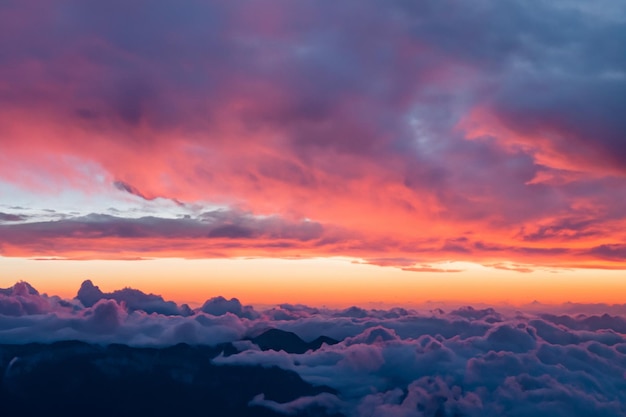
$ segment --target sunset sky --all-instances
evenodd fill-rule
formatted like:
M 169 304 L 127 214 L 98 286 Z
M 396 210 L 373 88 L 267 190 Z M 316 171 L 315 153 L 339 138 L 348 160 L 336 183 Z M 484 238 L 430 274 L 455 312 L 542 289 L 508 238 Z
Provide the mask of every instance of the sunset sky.
M 45 292 L 73 298 L 82 280 L 91 279 L 106 291 L 131 285 L 179 302 L 199 303 L 218 293 L 256 306 L 284 302 L 340 307 L 352 305 L 410 305 L 430 301 L 481 303 L 626 303 L 626 2 L 610 0 L 485 0 L 361 1 L 292 0 L 252 1 L 5 0 L 0 3 L 0 288 L 24 279 Z

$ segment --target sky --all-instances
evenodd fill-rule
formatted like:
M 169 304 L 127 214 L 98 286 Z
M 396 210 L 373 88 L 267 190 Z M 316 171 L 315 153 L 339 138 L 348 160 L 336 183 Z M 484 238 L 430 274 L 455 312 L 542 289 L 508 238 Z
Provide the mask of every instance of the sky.
M 92 279 L 106 292 L 129 285 L 192 305 L 221 293 L 257 306 L 284 302 L 345 307 L 354 304 L 408 305 L 430 301 L 481 303 L 623 303 L 626 292 L 626 117 L 626 2 L 613 0 L 391 1 L 168 1 L 4 0 L 0 7 L 0 288 L 24 279 L 42 291 L 72 298 L 83 279 Z

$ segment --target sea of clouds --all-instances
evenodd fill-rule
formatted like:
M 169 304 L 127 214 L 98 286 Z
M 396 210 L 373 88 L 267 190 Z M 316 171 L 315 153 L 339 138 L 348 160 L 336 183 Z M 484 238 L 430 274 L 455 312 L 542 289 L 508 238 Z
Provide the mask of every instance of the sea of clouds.
M 343 310 L 332 310 L 285 304 L 262 311 L 241 304 L 237 299 L 213 298 L 197 309 L 167 301 L 159 296 L 127 288 L 106 294 L 89 281 L 85 281 L 72 301 L 41 294 L 27 283 L 21 282 L 8 289 L 0 289 L 0 345 L 77 340 L 99 344 L 120 343 L 132 346 L 167 346 L 179 343 L 210 345 L 232 343 L 240 353 L 213 358 L 214 364 L 275 366 L 295 372 L 311 384 L 329 386 L 338 392 L 300 398 L 288 403 L 276 403 L 259 394 L 251 402 L 289 415 L 320 406 L 331 412 L 354 416 L 626 416 L 626 317 L 621 306 L 604 306 L 612 314 L 600 314 L 601 306 L 578 306 L 569 305 L 549 310 L 539 305 L 524 311 L 464 308 L 417 311 L 403 309 L 369 310 L 353 307 Z M 324 335 L 340 342 L 300 354 L 261 349 L 250 339 L 271 328 L 292 332 L 308 342 Z

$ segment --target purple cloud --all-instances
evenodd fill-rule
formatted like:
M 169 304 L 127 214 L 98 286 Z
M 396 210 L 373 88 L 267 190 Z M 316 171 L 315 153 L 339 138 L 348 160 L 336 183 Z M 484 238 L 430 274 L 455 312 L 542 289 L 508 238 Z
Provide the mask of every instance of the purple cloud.
M 136 289 L 126 288 L 109 293 L 103 293 L 98 287 L 93 284 L 91 280 L 86 280 L 82 284 L 77 294 L 77 299 L 86 307 L 92 307 L 101 300 L 114 300 L 118 303 L 123 304 L 129 311 L 140 310 L 149 314 L 156 313 L 166 315 L 173 315 L 190 316 L 192 312 L 188 305 L 184 304 L 179 307 L 173 301 L 166 301 L 160 296 L 152 294 L 146 294 Z
M 217 365 L 247 365 L 280 368 L 297 373 L 304 381 L 315 386 L 327 386 L 330 391 L 283 402 L 255 396 L 250 404 L 297 416 L 315 410 L 350 416 L 466 415 L 470 416 L 539 415 L 585 416 L 594 413 L 616 417 L 625 413 L 626 321 L 624 315 L 578 313 L 557 315 L 535 305 L 536 311 L 526 313 L 465 307 L 447 313 L 441 310 L 431 312 L 370 310 L 356 308 L 340 311 L 285 305 L 278 307 L 283 313 L 277 316 L 277 308 L 257 312 L 234 299 L 214 298 L 188 316 L 154 313 L 155 304 L 171 307 L 158 296 L 122 290 L 104 294 L 91 284 L 83 284 L 80 297 L 85 303 L 40 294 L 26 283 L 18 283 L 13 288 L 0 291 L 0 343 L 18 343 L 78 340 L 102 344 L 123 343 L 133 346 L 171 346 L 181 342 L 196 345 L 231 346 L 212 361 Z M 332 343 L 306 344 L 321 336 L 336 339 Z M 290 353 L 294 340 L 307 348 Z M 585 312 L 586 306 L 580 306 L 578 312 Z
M 99 186 L 81 167 L 96 166 L 106 180 L 120 191 L 151 201 L 161 197 L 186 204 L 207 203 L 242 208 L 251 214 L 276 215 L 271 221 L 250 220 L 202 228 L 210 237 L 248 239 L 262 237 L 341 242 L 321 249 L 324 256 L 343 255 L 356 238 L 336 233 L 326 237 L 326 227 L 354 230 L 357 237 L 371 237 L 372 246 L 386 237 L 418 229 L 424 241 L 440 240 L 420 249 L 431 257 L 443 250 L 450 259 L 542 264 L 546 257 L 528 250 L 543 242 L 573 240 L 581 251 L 566 251 L 570 260 L 584 255 L 593 261 L 622 265 L 623 258 L 605 255 L 604 246 L 622 242 L 614 232 L 623 226 L 626 160 L 623 152 L 624 62 L 621 52 L 623 6 L 605 1 L 593 9 L 574 2 L 509 1 L 505 3 L 445 1 L 391 2 L 383 6 L 370 2 L 251 2 L 190 2 L 182 6 L 169 0 L 135 9 L 117 0 L 104 7 L 72 0 L 56 3 L 36 2 L 41 14 L 18 2 L 3 3 L 0 21 L 3 56 L 0 78 L 7 81 L 0 103 L 7 122 L 2 124 L 0 178 L 30 189 L 44 189 L 41 183 L 68 184 L 91 192 Z M 103 220 L 112 235 L 143 238 L 149 218 L 124 224 L 120 219 Z M 492 254 L 477 250 L 474 230 L 487 230 L 491 246 L 510 247 L 495 261 Z M 407 259 L 416 242 L 404 240 L 380 258 Z M 45 232 L 61 225 L 24 225 L 20 233 Z M 97 234 L 94 218 L 73 225 Z M 305 225 L 277 219 L 314 219 Z M 4 236 L 12 221 L 1 215 Z M 367 252 L 362 259 L 376 259 L 376 252 Z M 175 235 L 162 221 L 153 221 Z

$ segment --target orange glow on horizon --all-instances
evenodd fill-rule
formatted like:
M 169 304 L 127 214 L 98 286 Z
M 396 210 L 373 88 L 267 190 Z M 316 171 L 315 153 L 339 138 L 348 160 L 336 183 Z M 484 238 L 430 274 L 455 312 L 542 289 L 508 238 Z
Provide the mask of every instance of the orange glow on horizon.
M 225 259 L 203 260 L 164 259 L 140 261 L 42 261 L 0 257 L 0 287 L 8 287 L 20 280 L 27 281 L 42 292 L 67 298 L 73 298 L 83 280 L 90 279 L 104 291 L 108 292 L 128 286 L 145 292 L 162 295 L 165 299 L 197 306 L 201 305 L 206 299 L 220 295 L 228 298 L 237 297 L 245 304 L 264 306 L 287 303 L 340 308 L 356 305 L 364 307 L 416 307 L 425 302 L 466 304 L 521 305 L 536 301 L 546 304 L 560 304 L 564 302 L 622 304 L 626 299 L 626 283 L 623 271 L 605 270 L 539 270 L 532 273 L 523 273 L 492 268 L 470 263 L 449 263 L 439 267 L 449 269 L 462 269 L 464 272 L 413 272 L 392 268 L 356 263 L 351 259 L 339 258 L 292 260 L 270 259 Z

